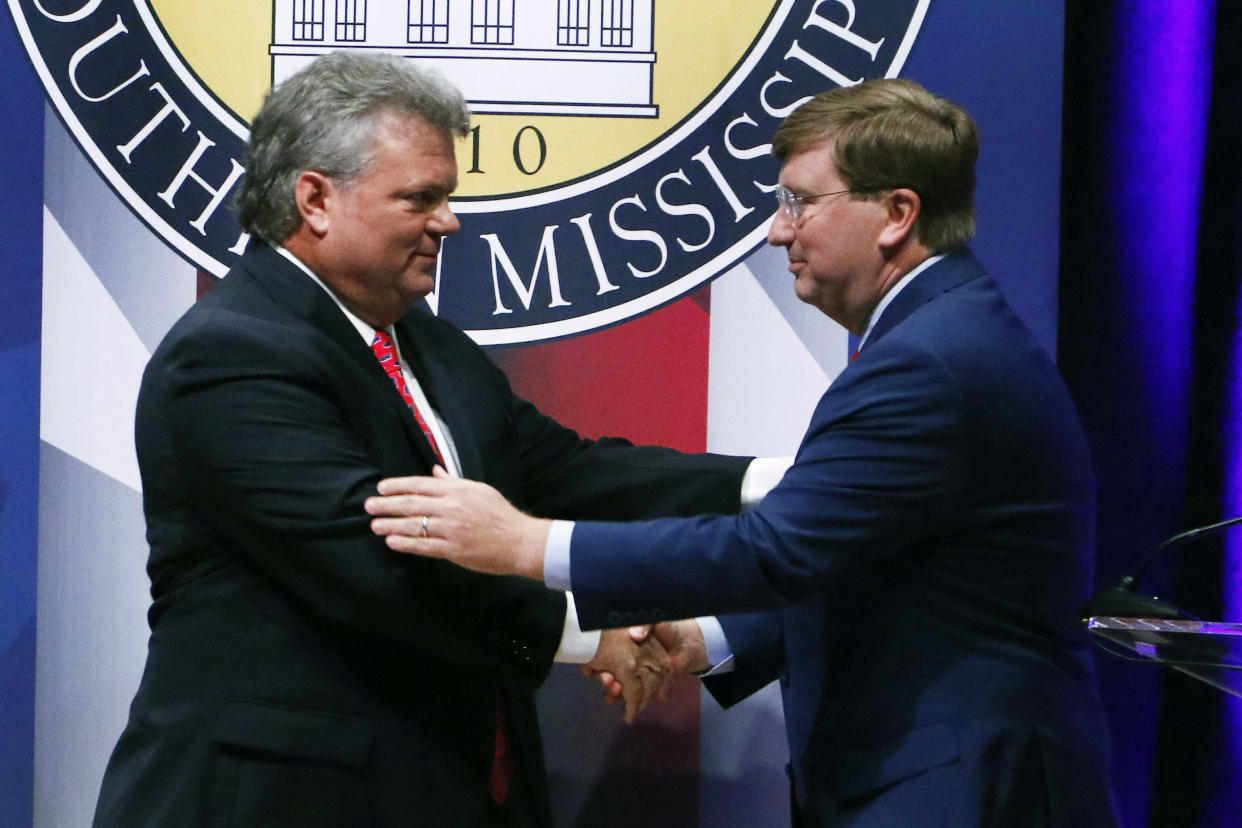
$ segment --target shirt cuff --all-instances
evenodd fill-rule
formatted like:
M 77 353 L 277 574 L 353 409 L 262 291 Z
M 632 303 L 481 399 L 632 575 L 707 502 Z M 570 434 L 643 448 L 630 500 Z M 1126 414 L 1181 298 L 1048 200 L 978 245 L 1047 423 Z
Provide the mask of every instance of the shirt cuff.
M 570 549 L 574 524 L 572 521 L 553 520 L 545 546 L 543 578 L 546 586 L 552 589 L 568 592 L 571 588 L 570 577 Z
M 581 630 L 572 593 L 566 592 L 567 601 L 564 628 L 560 644 L 553 660 L 557 662 L 580 664 L 587 663 L 593 659 L 598 649 L 602 633 L 598 630 L 586 632 Z
M 704 642 L 706 655 L 709 665 L 708 669 L 697 674 L 701 677 L 707 677 L 732 672 L 734 668 L 734 660 L 730 645 L 717 618 L 713 616 L 707 617 L 698 617 L 694 619 L 699 626 Z
M 741 503 L 743 507 L 753 506 L 763 499 L 768 492 L 777 485 L 794 461 L 794 457 L 771 457 L 767 458 L 756 458 L 749 464 L 742 480 Z

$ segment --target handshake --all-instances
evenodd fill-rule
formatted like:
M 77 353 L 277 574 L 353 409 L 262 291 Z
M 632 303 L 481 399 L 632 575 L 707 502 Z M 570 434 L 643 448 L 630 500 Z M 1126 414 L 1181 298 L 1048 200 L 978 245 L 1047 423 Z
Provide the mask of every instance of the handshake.
M 606 701 L 611 704 L 623 698 L 625 706 L 625 720 L 628 724 L 654 698 L 664 699 L 669 689 L 680 675 L 707 669 L 708 663 L 702 634 L 696 620 L 682 620 L 650 626 L 637 626 L 603 631 L 597 652 L 591 661 L 579 667 L 584 676 L 595 678 L 603 687 Z

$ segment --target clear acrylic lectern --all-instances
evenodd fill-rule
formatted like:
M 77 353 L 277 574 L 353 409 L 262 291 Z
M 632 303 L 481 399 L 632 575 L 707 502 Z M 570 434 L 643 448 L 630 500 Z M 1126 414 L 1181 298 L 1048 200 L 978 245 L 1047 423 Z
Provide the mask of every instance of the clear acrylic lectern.
M 1086 621 L 1089 632 L 1103 649 L 1125 657 L 1168 666 L 1238 697 L 1242 697 L 1242 624 L 1236 623 L 1150 618 L 1091 617 Z

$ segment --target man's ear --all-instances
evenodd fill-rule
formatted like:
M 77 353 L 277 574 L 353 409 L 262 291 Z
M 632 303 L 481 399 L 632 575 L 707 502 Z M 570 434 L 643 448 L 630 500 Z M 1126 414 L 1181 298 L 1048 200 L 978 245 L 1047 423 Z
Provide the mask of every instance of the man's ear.
M 329 221 L 326 208 L 328 199 L 334 194 L 334 183 L 326 176 L 315 170 L 304 170 L 299 175 L 295 183 L 295 202 L 304 223 L 315 235 L 322 236 L 327 233 Z
M 886 221 L 878 240 L 881 247 L 891 249 L 898 247 L 907 241 L 914 238 L 915 223 L 921 211 L 921 199 L 916 191 L 906 188 L 897 188 L 890 192 L 884 200 L 887 213 Z

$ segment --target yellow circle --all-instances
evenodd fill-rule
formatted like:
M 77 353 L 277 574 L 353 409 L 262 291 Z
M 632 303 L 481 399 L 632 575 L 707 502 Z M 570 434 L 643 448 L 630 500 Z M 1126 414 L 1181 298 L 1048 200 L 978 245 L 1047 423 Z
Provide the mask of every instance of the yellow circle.
M 658 107 L 658 117 L 616 117 L 570 115 L 487 114 L 474 116 L 475 131 L 459 146 L 460 196 L 495 196 L 553 187 L 605 168 L 647 146 L 684 119 L 727 77 L 755 41 L 774 4 L 744 0 L 654 0 L 652 103 Z M 188 66 L 241 120 L 248 121 L 258 109 L 269 86 L 272 73 L 273 4 L 250 0 L 218 0 L 212 3 L 187 3 L 180 0 L 152 0 L 151 7 Z

